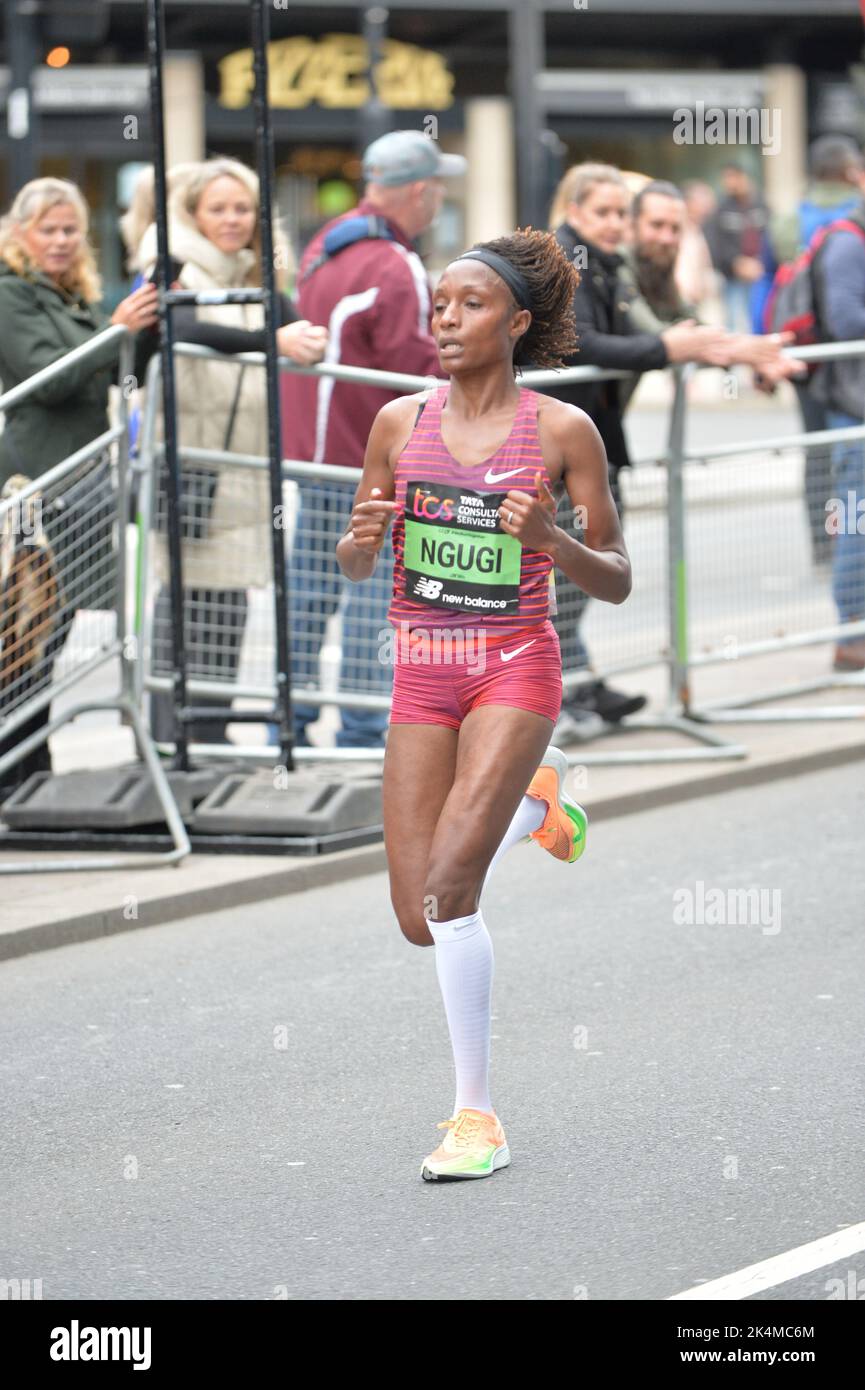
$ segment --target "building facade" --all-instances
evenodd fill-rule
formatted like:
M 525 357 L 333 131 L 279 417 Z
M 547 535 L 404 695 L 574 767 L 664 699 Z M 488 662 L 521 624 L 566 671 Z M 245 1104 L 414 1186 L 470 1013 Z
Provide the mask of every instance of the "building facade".
M 568 164 L 591 157 L 662 178 L 716 180 L 722 164 L 732 157 L 744 163 L 777 211 L 789 206 L 801 192 L 808 141 L 831 130 L 863 136 L 859 73 L 864 27 L 856 0 L 691 0 L 513 0 L 448 0 L 447 8 L 395 0 L 385 9 L 320 1 L 315 6 L 272 0 L 269 55 L 278 203 L 298 251 L 322 220 L 350 205 L 359 192 L 360 152 L 381 131 L 406 126 L 425 130 L 469 159 L 469 175 L 454 188 L 424 248 L 433 268 L 474 240 L 500 234 L 520 222 L 544 226 L 551 189 Z M 57 0 L 49 32 L 35 34 L 33 96 L 35 172 L 59 174 L 80 183 L 91 205 L 110 298 L 119 296 L 126 281 L 115 223 L 139 168 L 151 159 L 145 0 Z M 253 160 L 249 10 L 240 0 L 164 0 L 166 46 L 165 93 L 169 161 L 220 153 Z M 0 189 L 5 206 L 14 192 L 12 147 L 20 120 L 12 95 L 8 33 L 0 76 L 4 113 L 0 128 Z M 57 68 L 44 62 L 50 48 L 68 48 L 69 60 Z

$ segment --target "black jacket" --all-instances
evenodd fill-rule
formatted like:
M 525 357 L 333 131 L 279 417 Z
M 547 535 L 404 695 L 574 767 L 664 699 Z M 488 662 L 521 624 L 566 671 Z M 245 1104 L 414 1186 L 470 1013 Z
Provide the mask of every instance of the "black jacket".
M 738 256 L 746 255 L 761 258 L 768 225 L 768 215 L 766 207 L 759 199 L 743 204 L 729 195 L 720 202 L 715 212 L 706 220 L 703 229 L 715 268 L 728 280 L 734 278 L 733 265 Z
M 594 245 L 583 241 L 569 224 L 565 223 L 556 230 L 556 238 L 572 261 L 579 246 L 585 246 L 587 266 L 580 270 L 580 283 L 575 293 L 573 306 L 579 345 L 577 354 L 566 362 L 569 367 L 589 365 L 640 372 L 664 367 L 669 361 L 662 337 L 653 333 L 635 332 L 628 316 L 629 298 L 635 291 L 620 282 L 618 272 L 623 263 L 621 256 L 604 252 Z M 602 436 L 610 465 L 614 471 L 630 464 L 623 427 L 618 380 L 568 385 L 545 389 L 545 393 L 578 406 L 589 414 Z

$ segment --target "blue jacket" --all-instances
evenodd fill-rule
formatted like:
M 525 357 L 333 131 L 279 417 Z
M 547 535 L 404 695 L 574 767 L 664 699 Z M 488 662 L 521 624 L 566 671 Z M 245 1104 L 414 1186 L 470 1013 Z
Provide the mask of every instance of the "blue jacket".
M 815 305 L 824 337 L 829 341 L 865 340 L 865 205 L 859 203 L 852 219 L 863 224 L 863 236 L 847 230 L 833 233 L 818 254 L 815 266 Z M 829 407 L 859 418 L 865 418 L 865 357 L 834 361 L 821 366 L 812 380 L 811 389 L 815 397 Z

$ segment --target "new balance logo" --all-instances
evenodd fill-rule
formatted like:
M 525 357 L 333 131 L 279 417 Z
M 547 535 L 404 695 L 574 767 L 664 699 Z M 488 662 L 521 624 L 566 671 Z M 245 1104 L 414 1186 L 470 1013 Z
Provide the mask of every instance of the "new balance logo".
M 413 592 L 417 595 L 430 599 L 437 598 L 441 593 L 443 586 L 443 582 L 425 577 L 421 577 L 416 581 Z
M 532 645 L 538 639 L 531 639 L 530 641 L 507 653 L 503 650 L 500 651 L 500 655 L 503 662 L 507 662 L 508 661 Z

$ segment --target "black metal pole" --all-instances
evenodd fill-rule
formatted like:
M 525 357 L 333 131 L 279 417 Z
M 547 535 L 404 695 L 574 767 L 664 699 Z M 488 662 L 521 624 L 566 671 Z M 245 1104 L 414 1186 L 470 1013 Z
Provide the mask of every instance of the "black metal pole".
M 262 260 L 262 280 L 266 349 L 267 420 L 271 510 L 271 528 L 275 613 L 277 713 L 279 717 L 281 761 L 288 770 L 293 770 L 288 585 L 285 531 L 277 522 L 283 513 L 282 493 L 279 383 L 276 328 L 279 319 L 272 229 L 274 168 L 273 139 L 267 88 L 268 69 L 266 48 L 269 30 L 269 11 L 265 9 L 264 0 L 252 0 L 252 40 L 255 80 L 253 100 L 255 127 L 257 173 L 259 177 Z
M 362 33 L 367 45 L 368 59 L 368 77 L 371 95 L 362 108 L 359 131 L 361 138 L 361 151 L 391 128 L 392 119 L 390 112 L 378 96 L 375 81 L 375 69 L 384 57 L 384 42 L 387 36 L 388 10 L 379 4 L 364 9 L 362 16 Z
M 521 224 L 542 228 L 546 226 L 545 151 L 541 140 L 542 120 L 536 80 L 545 63 L 544 12 L 537 0 L 511 0 L 508 23 L 512 101 L 515 115 L 519 220 Z
M 184 772 L 189 769 L 187 731 L 183 716 L 187 701 L 186 684 L 187 680 L 183 604 L 182 557 L 180 521 L 181 478 L 177 446 L 177 408 L 174 366 L 174 337 L 171 307 L 165 299 L 169 284 L 169 262 L 163 88 L 164 20 L 163 0 L 147 0 L 147 26 L 150 106 L 155 182 L 155 219 L 157 234 L 157 282 L 160 292 L 160 346 L 162 377 L 165 462 L 168 507 L 167 531 L 172 640 L 174 734 L 176 749 L 174 767 Z
M 36 176 L 37 117 L 34 109 L 32 89 L 32 74 L 38 60 L 36 18 L 38 7 L 36 0 L 5 0 L 5 15 L 7 50 L 9 65 L 9 87 L 7 103 L 7 128 L 9 139 L 10 160 L 9 164 L 10 196 L 14 197 L 21 187 Z

